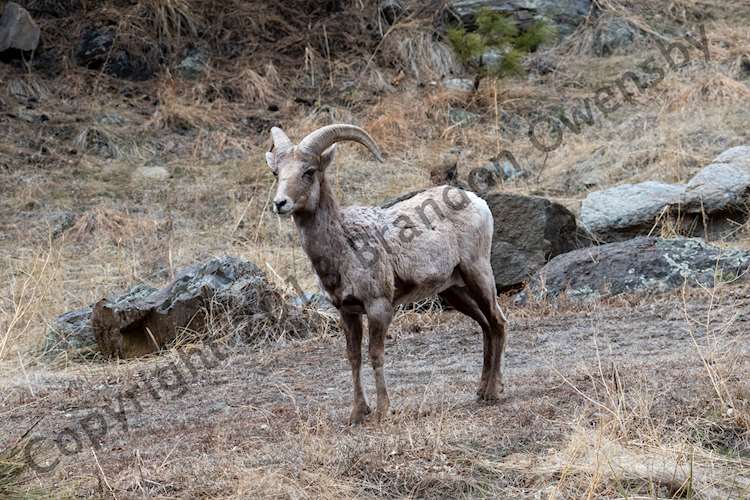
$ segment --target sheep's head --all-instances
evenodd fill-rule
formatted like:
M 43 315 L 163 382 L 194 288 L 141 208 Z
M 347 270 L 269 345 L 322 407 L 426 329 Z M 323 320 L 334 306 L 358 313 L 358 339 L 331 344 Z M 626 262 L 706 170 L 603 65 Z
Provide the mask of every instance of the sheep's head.
M 275 127 L 271 129 L 274 146 L 273 151 L 266 153 L 266 161 L 279 181 L 273 203 L 273 210 L 280 215 L 288 215 L 298 212 L 313 212 L 317 208 L 320 197 L 320 188 L 325 170 L 332 161 L 335 155 L 336 143 L 344 141 L 354 141 L 366 146 L 379 161 L 383 161 L 380 151 L 372 138 L 362 128 L 345 124 L 337 124 L 323 127 L 305 137 L 296 147 L 282 130 Z

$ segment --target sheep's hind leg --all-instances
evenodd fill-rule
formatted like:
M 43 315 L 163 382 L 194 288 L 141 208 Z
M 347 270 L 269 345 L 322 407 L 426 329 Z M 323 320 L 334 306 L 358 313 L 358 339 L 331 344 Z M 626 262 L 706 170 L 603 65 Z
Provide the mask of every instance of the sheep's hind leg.
M 384 345 L 386 333 L 393 316 L 393 308 L 391 303 L 385 299 L 378 299 L 364 305 L 368 318 L 369 346 L 369 353 L 372 366 L 374 371 L 377 394 L 377 406 L 376 415 L 379 422 L 387 415 L 390 404 L 387 392 L 384 374 Z
M 504 349 L 507 335 L 506 330 L 506 320 L 497 302 L 496 290 L 493 275 L 488 261 L 485 265 L 481 261 L 460 267 L 461 275 L 470 293 L 489 323 L 491 354 L 490 370 L 484 391 L 479 394 L 480 400 L 491 401 L 499 399 L 499 394 L 504 390 L 502 373 L 503 367 Z
M 349 420 L 350 425 L 360 424 L 371 411 L 368 405 L 362 388 L 360 375 L 361 361 L 361 344 L 363 329 L 361 314 L 342 313 L 341 316 L 342 323 L 346 338 L 347 348 L 347 356 L 351 367 L 353 387 L 353 402 L 352 409 Z
M 490 371 L 492 356 L 492 339 L 490 331 L 489 323 L 476 302 L 465 287 L 454 286 L 438 294 L 458 311 L 476 321 L 481 327 L 483 334 L 483 364 L 479 386 L 476 392 L 477 396 L 481 396 L 485 392 Z

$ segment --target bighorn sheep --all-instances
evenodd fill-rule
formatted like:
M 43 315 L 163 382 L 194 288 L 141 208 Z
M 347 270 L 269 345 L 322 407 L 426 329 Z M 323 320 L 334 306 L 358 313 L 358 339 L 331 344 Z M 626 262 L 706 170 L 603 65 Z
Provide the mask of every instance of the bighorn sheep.
M 334 158 L 336 142 L 353 141 L 366 146 L 379 161 L 383 161 L 377 145 L 363 129 L 352 125 L 338 124 L 326 126 L 310 133 L 296 147 L 281 129 L 274 127 L 271 131 L 274 147 L 265 157 L 278 182 L 272 209 L 279 215 L 291 215 L 299 231 L 302 245 L 312 264 L 322 287 L 340 313 L 353 380 L 354 400 L 349 423 L 359 424 L 370 411 L 360 383 L 362 314 L 368 316 L 369 354 L 374 371 L 377 393 L 377 418 L 381 419 L 388 411 L 389 403 L 384 374 L 384 339 L 397 305 L 416 301 L 438 294 L 456 309 L 478 322 L 484 333 L 484 357 L 478 395 L 481 400 L 495 400 L 503 389 L 502 374 L 503 353 L 506 340 L 506 320 L 497 302 L 490 257 L 493 220 L 487 204 L 473 193 L 449 186 L 431 188 L 388 208 L 353 206 L 339 209 L 324 172 Z

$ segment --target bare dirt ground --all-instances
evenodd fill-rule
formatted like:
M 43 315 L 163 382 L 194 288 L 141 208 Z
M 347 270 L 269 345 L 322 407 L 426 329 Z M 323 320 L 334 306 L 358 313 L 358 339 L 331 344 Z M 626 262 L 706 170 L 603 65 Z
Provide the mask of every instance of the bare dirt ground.
M 31 455 L 42 466 L 57 464 L 49 473 L 34 472 L 26 491 L 88 497 L 140 498 L 150 496 L 169 498 L 398 496 L 403 497 L 486 496 L 512 498 L 650 497 L 743 498 L 750 494 L 750 440 L 746 421 L 750 394 L 749 287 L 745 285 L 589 306 L 508 308 L 511 318 L 504 398 L 496 405 L 479 404 L 474 397 L 481 361 L 481 337 L 474 323 L 454 312 L 402 313 L 387 345 L 387 375 L 394 412 L 386 422 L 347 427 L 351 385 L 343 338 L 324 337 L 218 351 L 203 367 L 198 356 L 191 357 L 196 374 L 176 353 L 145 361 L 92 365 L 69 370 L 32 369 L 3 380 L 0 427 L 2 435 L 15 438 L 41 418 L 31 436 L 38 438 Z M 105 417 L 106 433 L 98 420 L 87 422 L 97 450 L 80 423 L 96 409 Z M 171 363 L 181 371 L 185 384 L 176 389 Z M 365 387 L 371 397 L 375 394 L 370 370 L 365 370 Z M 125 411 L 127 429 L 111 411 Z

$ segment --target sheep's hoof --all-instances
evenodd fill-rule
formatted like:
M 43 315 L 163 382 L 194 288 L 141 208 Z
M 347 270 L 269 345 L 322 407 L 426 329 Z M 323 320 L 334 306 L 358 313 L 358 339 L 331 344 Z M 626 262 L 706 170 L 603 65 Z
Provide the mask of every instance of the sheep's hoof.
M 376 412 L 376 419 L 378 423 L 384 422 L 390 413 L 390 402 L 387 397 L 383 400 L 378 400 L 378 406 Z
M 504 390 L 503 384 L 496 384 L 494 387 L 490 384 L 480 389 L 478 397 L 480 401 L 492 403 L 492 402 L 496 402 L 500 399 L 500 395 Z
M 486 380 L 482 380 L 479 385 L 476 391 L 476 394 L 480 399 L 486 390 L 487 383 Z
M 367 415 L 371 414 L 371 410 L 367 404 L 363 403 L 364 404 L 355 404 L 350 415 L 349 420 L 349 425 L 353 426 L 358 425 L 363 423 Z

